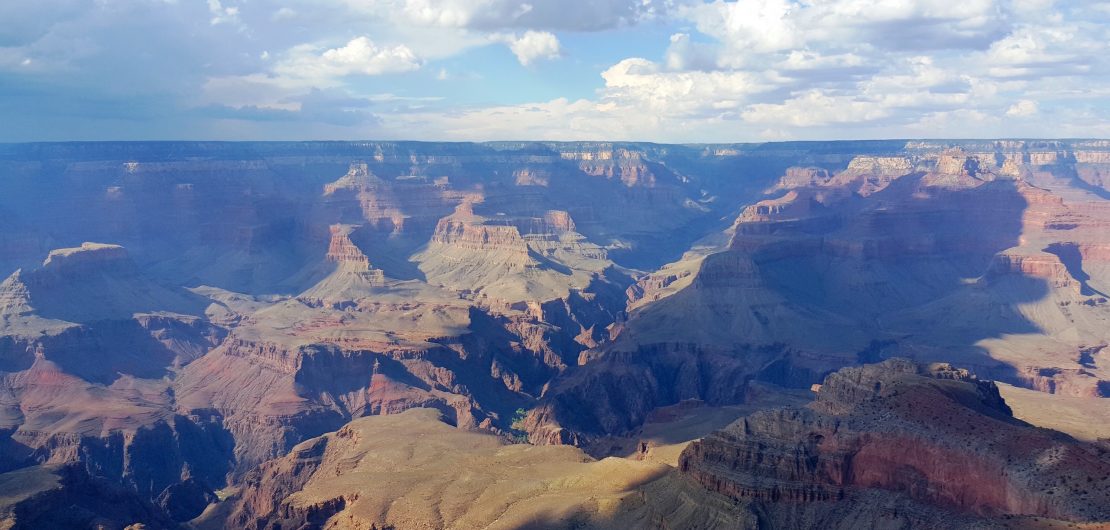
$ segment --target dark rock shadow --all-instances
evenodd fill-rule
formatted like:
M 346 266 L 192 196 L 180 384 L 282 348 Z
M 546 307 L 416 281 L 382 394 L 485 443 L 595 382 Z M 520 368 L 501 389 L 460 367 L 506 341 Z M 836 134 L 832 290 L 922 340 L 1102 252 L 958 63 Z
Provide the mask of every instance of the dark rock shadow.
M 775 223 L 760 227 L 760 236 L 793 243 L 758 246 L 748 254 L 763 287 L 782 297 L 797 314 L 820 319 L 824 314 L 857 323 L 845 329 L 845 337 L 829 336 L 831 344 L 851 342 L 847 337 L 864 336 L 857 349 L 830 356 L 793 350 L 788 343 L 768 352 L 742 335 L 735 337 L 735 353 L 696 345 L 657 345 L 623 353 L 605 347 L 596 360 L 566 372 L 555 381 L 531 415 L 533 425 L 559 425 L 572 432 L 560 434 L 564 442 L 584 444 L 589 437 L 626 432 L 640 424 L 651 409 L 694 397 L 718 404 L 743 403 L 748 380 L 757 379 L 800 389 L 821 381 L 828 372 L 855 362 L 877 362 L 890 355 L 900 355 L 903 342 L 957 347 L 951 358 L 921 359 L 932 361 L 954 361 L 987 377 L 1022 383 L 1014 368 L 994 359 L 977 344 L 981 339 L 1041 331 L 1012 308 L 1017 304 L 1042 299 L 1049 291 L 1044 280 L 991 271 L 997 252 L 1019 245 L 1026 202 L 1011 180 L 992 181 L 967 191 L 924 187 L 921 173 L 904 176 L 873 196 L 850 199 L 822 212 L 823 218 L 800 223 Z M 681 291 L 643 308 L 671 315 L 680 330 L 686 304 L 700 297 L 683 297 Z M 992 318 L 965 319 L 959 307 L 992 314 Z M 739 279 L 737 296 L 744 296 L 749 280 Z M 728 278 L 713 278 L 714 282 L 727 287 Z M 673 315 L 660 308 L 674 304 Z M 703 269 L 714 261 L 712 256 L 703 263 Z
M 1071 276 L 1081 284 L 1081 294 L 1088 296 L 1097 295 L 1107 297 L 1108 295 L 1093 288 L 1088 284 L 1090 277 L 1083 269 L 1083 259 L 1078 246 L 1074 244 L 1062 243 L 1057 243 L 1048 246 L 1043 250 L 1055 255 L 1059 258 Z
M 45 358 L 55 363 L 66 372 L 98 384 L 109 385 L 123 374 L 143 379 L 160 379 L 170 374 L 173 367 L 183 365 L 201 356 L 218 343 L 226 333 L 223 329 L 206 324 L 157 327 L 146 327 L 136 319 L 98 321 L 67 329 L 58 335 L 45 336 L 39 339 Z M 165 341 L 158 339 L 159 334 Z

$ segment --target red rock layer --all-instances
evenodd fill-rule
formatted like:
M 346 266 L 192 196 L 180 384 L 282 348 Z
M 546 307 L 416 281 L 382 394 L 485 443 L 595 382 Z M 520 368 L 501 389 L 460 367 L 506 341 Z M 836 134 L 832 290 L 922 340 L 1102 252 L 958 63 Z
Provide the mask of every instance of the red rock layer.
M 829 376 L 818 391 L 817 400 L 808 408 L 758 412 L 688 447 L 680 457 L 680 469 L 709 489 L 737 499 L 761 502 L 770 510 L 794 510 L 785 504 L 840 500 L 863 501 L 869 491 L 908 498 L 943 510 L 989 517 L 1004 515 L 1038 516 L 1075 521 L 1098 521 L 1110 518 L 1110 456 L 1053 431 L 1036 429 L 1013 418 L 994 385 L 944 365 L 920 366 L 897 358 L 880 364 L 842 370 Z
M 444 218 L 437 225 L 431 240 L 432 242 L 480 251 L 503 250 L 524 256 L 528 255 L 528 247 L 516 226 L 476 223 L 461 219 Z
M 368 268 L 370 264 L 367 256 L 351 241 L 350 236 L 353 227 L 345 225 L 331 225 L 330 230 L 331 236 L 328 251 L 325 258 L 329 261 L 339 263 L 352 263 L 364 265 Z

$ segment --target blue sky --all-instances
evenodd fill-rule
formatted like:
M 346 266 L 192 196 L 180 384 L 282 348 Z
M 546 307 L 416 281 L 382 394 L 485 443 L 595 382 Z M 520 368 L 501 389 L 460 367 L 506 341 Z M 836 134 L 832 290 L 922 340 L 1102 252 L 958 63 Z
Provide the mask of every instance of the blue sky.
M 1027 137 L 1110 137 L 1110 55 L 1105 34 L 1110 27 L 1110 2 L 1056 2 L 1049 0 L 811 0 L 530 0 L 6 0 L 0 4 L 0 141 L 150 139 L 288 140 L 292 139 L 543 140 L 639 140 L 663 142 L 718 142 L 799 139 Z

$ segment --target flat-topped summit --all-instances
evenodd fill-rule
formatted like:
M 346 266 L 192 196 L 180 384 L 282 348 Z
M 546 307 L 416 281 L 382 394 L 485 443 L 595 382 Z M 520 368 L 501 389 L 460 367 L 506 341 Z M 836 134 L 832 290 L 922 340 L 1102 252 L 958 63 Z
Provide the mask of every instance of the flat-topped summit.
M 196 315 L 201 314 L 206 303 L 202 298 L 180 288 L 166 287 L 143 275 L 124 247 L 118 245 L 87 242 L 78 247 L 57 249 L 50 252 L 39 268 L 17 271 L 0 285 L 0 298 L 12 310 L 19 306 L 24 313 L 30 308 L 40 317 L 71 322 L 82 322 L 105 319 L 128 318 L 137 313 L 162 311 Z
M 100 263 L 125 260 L 129 257 L 125 248 L 119 245 L 89 242 L 84 242 L 78 247 L 57 249 L 50 251 L 42 266 L 47 269 L 52 268 L 56 270 L 74 266 L 78 264 Z

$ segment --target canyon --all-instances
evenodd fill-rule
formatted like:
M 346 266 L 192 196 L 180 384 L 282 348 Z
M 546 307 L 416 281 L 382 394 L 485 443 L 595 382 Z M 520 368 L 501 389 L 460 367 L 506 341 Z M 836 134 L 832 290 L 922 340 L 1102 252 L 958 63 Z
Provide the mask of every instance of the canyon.
M 587 142 L 422 143 L 418 142 L 121 142 L 0 145 L 0 340 L 0 515 L 6 527 L 293 528 L 821 528 L 1038 528 L 1109 524 L 1110 430 L 1104 421 L 1110 386 L 1110 140 L 925 140 L 699 145 Z M 55 513 L 58 506 L 80 506 L 69 520 Z

